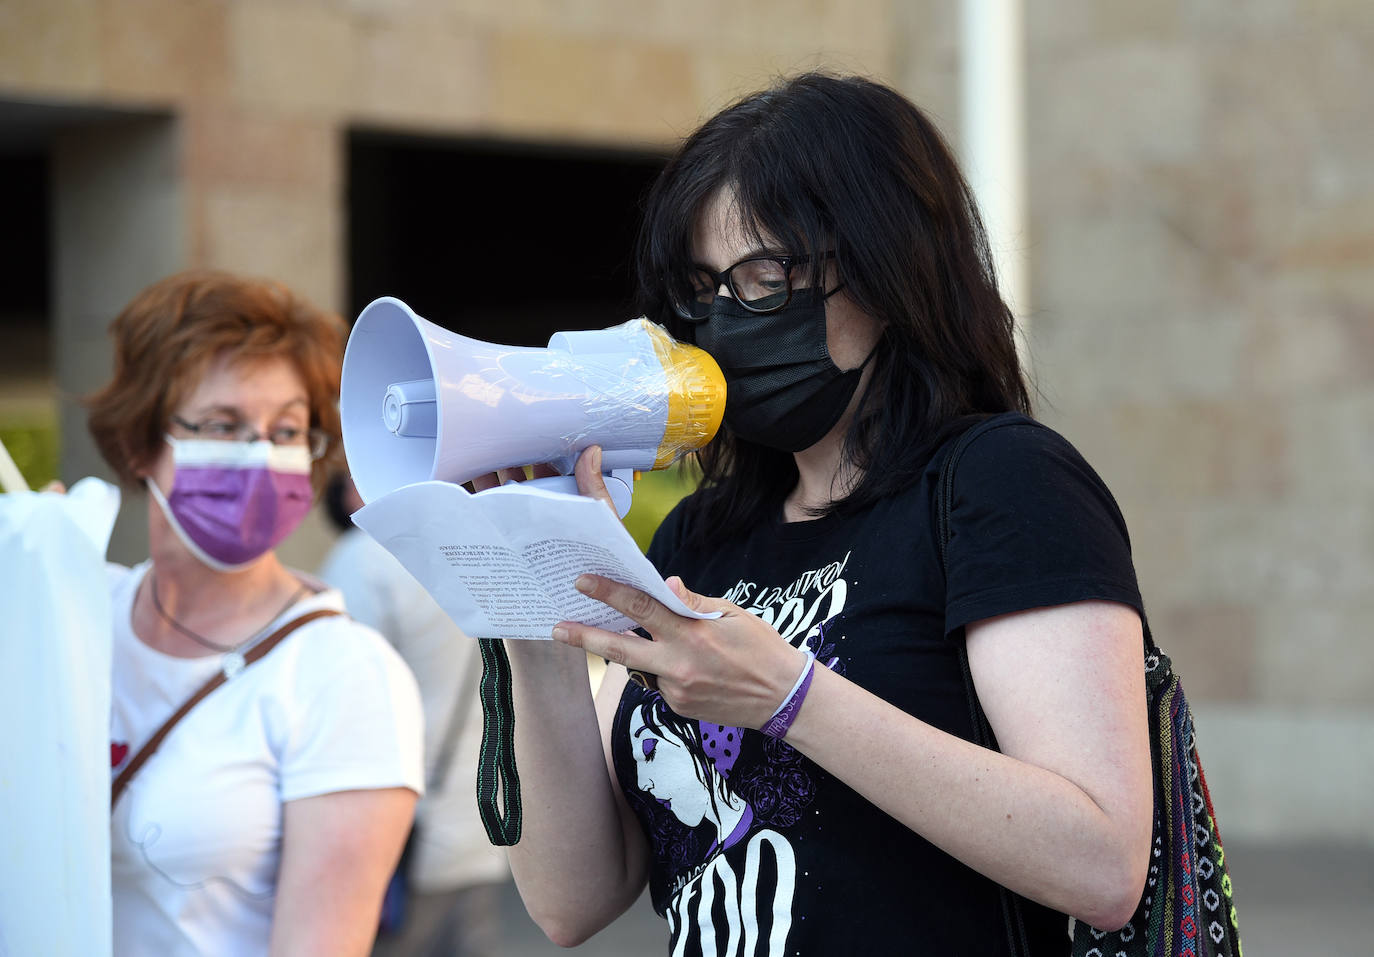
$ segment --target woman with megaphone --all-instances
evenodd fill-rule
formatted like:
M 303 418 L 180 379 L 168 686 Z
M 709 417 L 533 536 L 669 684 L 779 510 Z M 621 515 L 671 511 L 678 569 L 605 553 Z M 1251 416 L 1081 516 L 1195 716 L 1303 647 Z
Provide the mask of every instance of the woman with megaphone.
M 1152 791 L 1141 655 L 1142 613 L 1124 522 L 1107 488 L 1066 440 L 1032 419 L 1009 310 L 999 294 L 974 200 L 939 133 L 914 104 L 865 78 L 801 75 L 726 108 L 689 137 L 650 192 L 638 250 L 639 294 L 646 315 L 714 356 L 729 383 L 724 430 L 698 456 L 705 480 L 660 527 L 648 554 L 689 608 L 721 614 L 705 621 L 680 617 L 638 590 L 589 574 L 576 587 L 638 622 L 638 633 L 616 634 L 562 621 L 547 642 L 510 642 L 525 834 L 509 857 L 528 911 L 555 943 L 574 946 L 614 920 L 647 886 L 677 954 L 1068 954 L 1069 915 L 1102 928 L 1122 926 L 1140 901 L 1150 850 Z M 601 497 L 599 449 L 588 449 L 575 468 L 582 493 Z M 611 662 L 595 701 L 589 693 L 584 651 Z M 976 743 L 984 714 L 996 747 Z M 958 442 L 958 466 L 941 472 Z

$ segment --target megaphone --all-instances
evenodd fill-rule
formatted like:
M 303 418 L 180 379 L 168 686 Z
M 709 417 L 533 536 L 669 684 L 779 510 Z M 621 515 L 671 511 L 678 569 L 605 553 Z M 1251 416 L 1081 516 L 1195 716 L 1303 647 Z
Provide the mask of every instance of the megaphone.
M 722 423 L 726 385 L 719 367 L 704 350 L 676 341 L 660 327 L 641 318 L 602 330 L 557 332 L 545 348 L 493 344 L 454 333 L 419 316 L 399 299 L 385 296 L 366 306 L 348 338 L 342 373 L 340 406 L 345 454 L 359 495 L 366 504 L 404 485 L 432 479 L 462 483 L 495 470 L 548 462 L 562 475 L 534 483 L 575 493 L 571 472 L 579 452 L 591 445 L 601 445 L 608 490 L 621 517 L 629 510 L 635 472 L 663 468 L 710 441 Z

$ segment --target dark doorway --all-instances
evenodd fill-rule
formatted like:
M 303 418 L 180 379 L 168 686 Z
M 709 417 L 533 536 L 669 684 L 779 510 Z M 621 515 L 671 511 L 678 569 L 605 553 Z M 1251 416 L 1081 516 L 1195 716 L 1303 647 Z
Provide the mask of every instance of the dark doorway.
M 4 228 L 0 232 L 0 308 L 0 326 L 4 331 L 6 348 L 0 351 L 0 371 L 5 379 L 46 379 L 52 375 L 49 325 L 50 307 L 50 190 L 47 152 L 26 148 L 14 153 L 0 151 L 0 204 L 5 210 Z
M 474 338 L 514 345 L 543 345 L 555 331 L 605 327 L 632 318 L 629 263 L 643 196 L 665 157 L 650 153 L 408 136 L 354 130 L 348 141 L 349 320 L 378 295 L 397 296 L 424 318 Z

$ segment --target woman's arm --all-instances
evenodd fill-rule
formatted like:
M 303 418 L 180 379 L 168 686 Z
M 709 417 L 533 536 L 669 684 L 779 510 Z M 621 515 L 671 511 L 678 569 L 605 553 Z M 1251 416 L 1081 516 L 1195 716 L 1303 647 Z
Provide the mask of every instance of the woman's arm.
M 1139 615 L 1127 606 L 1104 602 L 1083 602 L 1003 616 L 968 627 L 968 647 L 975 686 L 1004 753 L 992 752 L 920 721 L 820 666 L 786 740 L 900 822 L 987 876 L 1031 898 L 1102 927 L 1120 926 L 1132 913 L 1143 888 L 1151 830 L 1152 794 Z M 645 626 L 655 641 L 564 623 L 562 640 L 659 676 L 659 688 L 677 714 L 756 729 L 766 722 L 799 673 L 802 656 L 765 623 L 724 601 L 693 595 L 674 579 L 669 582 L 693 608 L 723 611 L 720 619 L 699 621 L 677 617 L 642 592 L 593 576 L 583 576 L 578 586 Z
M 786 740 L 893 816 L 969 866 L 1021 894 L 1103 928 L 1120 927 L 1131 916 L 1143 890 L 1149 858 L 1153 797 L 1139 616 L 1131 607 L 1107 602 L 1083 602 L 1003 616 L 968 627 L 968 650 L 975 686 L 1003 753 L 990 751 L 918 721 L 835 674 L 819 672 Z
M 530 916 L 553 942 L 564 947 L 581 943 L 616 919 L 634 902 L 647 883 L 648 845 L 613 776 L 609 747 L 610 725 L 627 678 L 623 667 L 608 667 L 595 703 L 590 694 L 586 654 L 554 642 L 507 641 L 513 668 L 513 697 L 516 704 L 515 738 L 523 808 L 523 830 L 520 842 L 507 850 L 513 876 Z
M 612 922 L 635 901 L 647 882 L 649 847 L 615 780 L 610 750 L 610 728 L 627 676 L 623 668 L 608 667 L 595 702 L 591 694 L 586 653 L 551 641 L 509 641 L 505 644 L 512 665 L 516 755 L 522 798 L 523 824 L 521 842 L 507 850 L 513 876 L 529 915 L 556 945 L 575 946 Z M 600 475 L 600 450 L 592 447 L 575 465 L 581 493 L 611 503 Z
M 397 864 L 412 821 L 417 795 L 407 787 L 333 792 L 286 802 L 283 808 L 282 852 L 270 947 L 271 955 L 343 957 L 368 955 L 376 933 L 384 889 Z

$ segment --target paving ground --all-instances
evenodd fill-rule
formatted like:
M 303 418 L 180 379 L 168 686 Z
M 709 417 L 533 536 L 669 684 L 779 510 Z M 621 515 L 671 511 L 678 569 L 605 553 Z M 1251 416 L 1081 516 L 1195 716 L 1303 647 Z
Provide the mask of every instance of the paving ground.
M 1247 957 L 1374 957 L 1374 849 L 1235 846 L 1228 842 L 1228 856 Z M 568 954 L 601 957 L 642 957 L 666 954 L 666 926 L 643 900 L 620 920 L 581 947 L 563 950 L 550 944 L 528 918 L 512 886 L 505 895 L 506 957 L 551 957 Z

